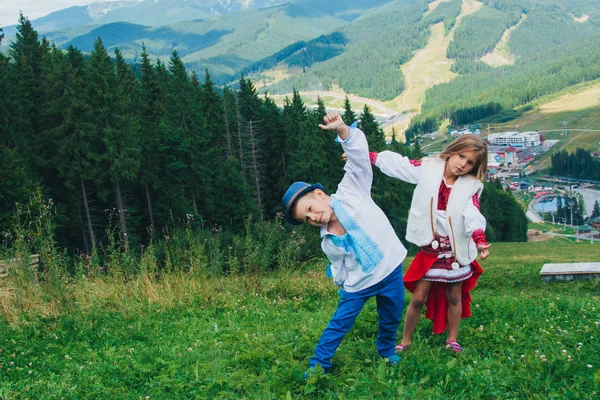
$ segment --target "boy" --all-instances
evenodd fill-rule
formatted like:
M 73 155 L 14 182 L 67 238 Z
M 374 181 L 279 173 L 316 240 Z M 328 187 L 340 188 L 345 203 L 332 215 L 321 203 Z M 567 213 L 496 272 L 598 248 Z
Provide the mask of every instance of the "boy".
M 378 335 L 376 344 L 379 354 L 390 364 L 395 365 L 401 360 L 395 353 L 394 344 L 404 305 L 404 289 L 401 264 L 407 252 L 395 233 L 388 219 L 371 198 L 372 173 L 367 142 L 363 132 L 357 128 L 346 126 L 338 113 L 329 113 L 324 118 L 325 125 L 318 125 L 323 130 L 335 130 L 348 159 L 345 165 L 345 174 L 335 194 L 328 196 L 320 185 L 296 182 L 289 187 L 282 199 L 287 209 L 286 218 L 289 223 L 296 225 L 307 223 L 320 229 L 323 250 L 331 263 L 331 273 L 334 283 L 341 288 L 341 296 L 336 312 L 323 332 L 311 358 L 305 378 L 318 364 L 327 372 L 331 366 L 331 359 L 346 333 L 350 330 L 361 309 L 370 297 L 376 297 L 378 316 Z

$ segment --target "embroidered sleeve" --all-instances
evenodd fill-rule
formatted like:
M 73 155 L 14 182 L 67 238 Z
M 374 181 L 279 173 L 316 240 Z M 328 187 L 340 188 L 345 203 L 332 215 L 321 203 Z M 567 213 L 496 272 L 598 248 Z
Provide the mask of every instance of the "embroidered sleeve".
M 473 205 L 478 209 L 480 209 L 479 196 L 479 195 L 477 192 L 472 198 Z
M 480 229 L 475 229 L 477 230 L 473 231 L 472 236 L 471 236 L 475 243 L 477 247 L 488 244 L 484 230 Z
M 397 153 L 390 151 L 384 151 L 377 154 L 374 166 L 375 164 L 383 173 L 391 177 L 399 179 L 409 183 L 417 183 L 419 178 L 419 169 L 421 164 L 421 160 L 412 160 Z
M 463 211 L 463 215 L 465 220 L 465 225 L 467 238 L 472 238 L 478 246 L 479 245 L 478 240 L 481 241 L 482 236 L 483 243 L 487 242 L 485 238 L 486 218 L 481 213 L 479 209 L 479 195 L 476 194 L 467 202 Z
M 371 165 L 375 165 L 377 160 L 378 154 L 377 152 L 369 152 L 369 156 Z

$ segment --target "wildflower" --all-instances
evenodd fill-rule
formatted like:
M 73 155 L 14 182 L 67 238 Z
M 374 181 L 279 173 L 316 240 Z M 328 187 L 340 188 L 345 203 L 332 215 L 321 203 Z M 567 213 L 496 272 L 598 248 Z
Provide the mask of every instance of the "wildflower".
M 484 328 L 483 325 L 481 325 L 476 329 L 481 332 L 485 329 Z
M 562 354 L 566 354 L 568 352 L 564 349 L 562 349 Z
M 515 342 L 515 340 L 513 336 L 511 336 L 513 335 L 509 336 L 509 340 L 512 342 Z
M 540 358 L 540 359 L 542 362 L 546 362 L 547 360 L 547 359 L 545 355 L 541 355 Z
M 593 366 L 590 364 L 587 365 L 588 368 L 592 368 Z
M 480 305 L 478 304 L 477 303 L 475 307 L 478 309 L 480 308 Z
M 65 355 L 65 359 L 67 360 L 71 360 L 72 359 L 69 355 Z
M 573 360 L 571 355 L 569 355 L 567 359 L 568 362 L 572 362 L 572 360 Z

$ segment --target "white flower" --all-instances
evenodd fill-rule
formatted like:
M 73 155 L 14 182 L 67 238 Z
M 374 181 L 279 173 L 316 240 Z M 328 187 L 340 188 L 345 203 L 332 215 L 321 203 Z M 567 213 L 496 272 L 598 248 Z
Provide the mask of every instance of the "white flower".
M 590 364 L 587 365 L 588 368 L 592 368 L 593 366 Z

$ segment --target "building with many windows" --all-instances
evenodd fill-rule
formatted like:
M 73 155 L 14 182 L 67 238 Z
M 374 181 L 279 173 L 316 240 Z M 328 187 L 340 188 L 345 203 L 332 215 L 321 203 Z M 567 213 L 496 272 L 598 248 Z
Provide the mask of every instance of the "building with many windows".
M 539 132 L 530 131 L 528 132 L 505 132 L 501 133 L 489 134 L 487 138 L 488 142 L 492 145 L 502 146 L 525 147 L 532 147 L 541 146 L 541 140 Z

